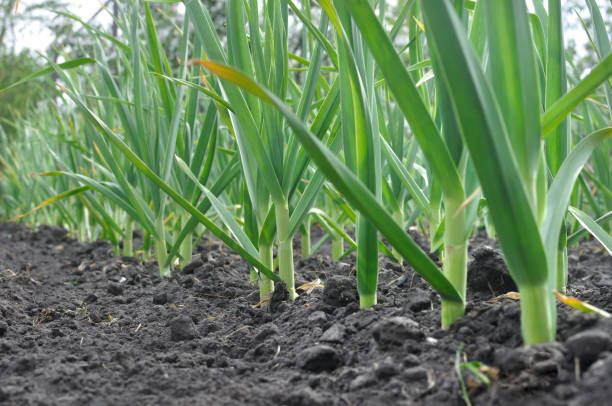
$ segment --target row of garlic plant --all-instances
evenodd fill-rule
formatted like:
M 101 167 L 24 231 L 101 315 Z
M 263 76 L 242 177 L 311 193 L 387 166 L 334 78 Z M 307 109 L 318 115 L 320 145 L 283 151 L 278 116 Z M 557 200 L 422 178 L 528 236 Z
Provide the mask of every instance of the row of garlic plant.
M 527 344 L 553 340 L 555 319 L 552 289 L 564 289 L 566 275 L 564 221 L 574 181 L 592 150 L 610 133 L 600 130 L 577 145 L 571 153 L 567 130 L 556 126 L 610 74 L 607 58 L 566 96 L 562 96 L 564 80 L 558 1 L 549 1 L 549 13 L 528 14 L 523 1 L 515 0 L 501 4 L 456 1 L 439 4 L 410 0 L 403 3 L 389 33 L 384 29 L 385 1 L 379 3 L 377 16 L 370 1 L 320 1 L 323 12 L 316 25 L 308 1 L 298 5 L 289 0 L 227 1 L 227 42 L 220 39 L 207 11 L 198 0 L 187 1 L 177 66 L 170 62 L 157 36 L 149 5 L 131 2 L 117 22 L 124 35 L 119 38 L 98 35 L 95 75 L 83 76 L 54 65 L 64 91 L 91 124 L 79 146 L 87 165 L 51 172 L 74 181 L 72 192 L 112 201 L 113 208 L 98 212 L 104 230 L 118 231 L 129 248 L 134 221 L 153 240 L 161 274 L 167 277 L 173 257 L 189 262 L 193 234 L 199 221 L 253 265 L 252 281 L 258 280 L 262 299 L 269 297 L 275 280 L 285 282 L 294 298 L 292 237 L 301 229 L 306 253 L 310 253 L 308 227 L 311 217 L 331 231 L 335 256 L 341 256 L 343 238 L 357 249 L 358 289 L 363 307 L 375 304 L 378 268 L 379 233 L 442 295 L 442 327 L 447 327 L 464 312 L 468 240 L 478 215 L 480 185 L 511 272 L 520 288 L 524 339 Z M 428 225 L 432 250 L 442 249 L 442 272 L 404 231 L 417 218 Z M 291 13 L 305 25 L 301 56 L 289 52 L 289 17 Z M 407 63 L 392 42 L 403 25 L 410 25 Z M 343 222 L 356 225 L 356 243 L 345 234 Z M 277 240 L 279 275 L 274 274 L 272 248 Z M 200 65 L 215 74 L 200 82 Z M 126 218 L 123 228 L 110 221 L 118 214 Z M 112 57 L 107 56 L 103 40 L 114 44 Z M 410 141 L 405 141 L 404 117 L 411 131 Z M 544 143 L 542 133 L 560 132 Z M 600 158 L 597 170 L 601 172 L 606 160 Z M 598 172 L 594 179 L 610 181 Z M 434 74 L 423 73 L 431 65 Z
M 528 12 L 525 3 L 519 0 L 500 3 L 471 3 L 475 16 L 484 16 L 472 20 L 472 29 L 484 30 L 489 48 L 489 69 L 488 76 L 462 22 L 464 2 L 419 2 L 424 18 L 428 45 L 434 69 L 442 118 L 442 133 L 436 126 L 403 63 L 368 1 L 344 1 L 320 2 L 337 30 L 339 48 L 350 42 L 346 33 L 355 34 L 350 19 L 342 18 L 346 12 L 350 13 L 368 45 L 396 101 L 403 111 L 437 181 L 448 183 L 441 186 L 445 204 L 445 235 L 443 259 L 445 274 L 461 297 L 465 298 L 465 223 L 463 207 L 465 194 L 449 145 L 455 146 L 459 156 L 464 146 L 476 171 L 508 265 L 521 293 L 523 339 L 529 344 L 554 340 L 556 318 L 553 289 L 565 289 L 567 277 L 565 218 L 575 180 L 595 147 L 612 134 L 609 129 L 597 130 L 579 142 L 572 151 L 565 118 L 577 104 L 610 76 L 610 59 L 605 59 L 566 95 L 565 64 L 561 26 L 561 7 L 559 1 L 549 0 L 547 22 L 548 31 L 546 47 L 537 55 L 542 59 L 544 98 L 539 95 L 539 80 Z M 284 114 L 313 160 L 321 167 L 329 166 L 326 175 L 364 215 L 368 212 L 344 188 L 348 186 L 340 173 L 347 170 L 343 163 L 333 160 L 284 103 L 237 71 L 209 61 L 206 66 L 215 74 L 235 83 L 273 104 Z M 463 302 L 448 300 L 445 304 L 443 295 L 443 326 L 463 313 Z M 354 108 L 356 131 L 370 130 L 365 109 Z M 354 99 L 363 96 L 365 79 L 349 84 Z M 361 179 L 360 186 L 367 188 L 367 179 Z M 549 170 L 552 180 L 549 185 L 547 174 Z M 439 164 L 445 171 L 435 169 Z

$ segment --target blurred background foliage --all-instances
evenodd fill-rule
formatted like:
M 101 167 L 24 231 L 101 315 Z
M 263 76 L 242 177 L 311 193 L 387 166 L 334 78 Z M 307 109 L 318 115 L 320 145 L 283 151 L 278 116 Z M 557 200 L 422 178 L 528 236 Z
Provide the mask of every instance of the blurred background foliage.
M 580 72 L 588 70 L 594 66 L 598 60 L 592 45 L 590 42 L 578 42 L 575 37 L 568 35 L 566 38 L 566 46 L 567 60 L 574 63 L 576 70 Z M 583 30 L 582 21 L 589 32 L 593 34 L 593 22 L 587 6 L 585 0 L 564 0 L 563 4 L 565 16 L 570 18 L 565 19 L 565 27 L 566 32 L 574 32 Z M 612 21 L 612 2 L 597 2 L 606 24 L 609 34 L 611 33 L 610 24 Z
M 16 13 L 14 0 L 0 0 L 0 88 L 1 90 L 48 65 L 41 54 L 55 62 L 78 57 L 90 55 L 93 49 L 92 36 L 86 34 L 85 28 L 78 22 L 64 15 L 56 13 L 70 10 L 71 0 L 41 0 L 34 2 L 21 1 Z M 14 140 L 17 135 L 15 122 L 26 117 L 28 112 L 35 110 L 39 103 L 57 95 L 53 85 L 54 76 L 45 76 L 37 81 L 32 81 L 0 95 L 0 130 L 3 134 L 0 138 L 0 143 Z M 158 3 L 151 9 L 156 22 L 161 42 L 170 50 L 169 55 L 173 55 L 172 50 L 178 50 L 180 35 L 176 34 L 182 19 L 178 4 L 169 4 Z M 33 50 L 23 45 L 24 32 L 34 26 L 39 27 L 41 36 L 49 32 L 54 34 L 50 45 L 45 50 Z M 106 13 L 116 17 L 121 3 L 119 0 L 100 1 L 96 12 L 83 18 L 86 23 L 97 28 L 101 28 L 99 15 Z M 220 35 L 225 33 L 224 0 L 204 0 L 216 25 Z M 117 35 L 117 27 L 115 23 L 111 28 L 113 35 Z
M 13 139 L 16 134 L 16 122 L 24 116 L 24 113 L 36 107 L 37 103 L 44 99 L 48 93 L 49 87 L 45 82 L 32 82 L 31 84 L 13 89 L 7 92 L 0 94 L 0 125 L 8 139 Z M 18 53 L 6 53 L 0 54 L 0 88 L 4 88 L 41 69 L 41 65 L 29 50 L 23 50 Z
M 46 61 L 35 51 L 22 47 L 23 29 L 35 25 L 54 36 L 50 45 L 42 53 L 56 62 L 66 59 L 90 55 L 92 50 L 92 36 L 86 35 L 83 25 L 63 15 L 49 11 L 67 11 L 72 3 L 68 0 L 57 0 L 21 1 L 18 12 L 15 12 L 15 0 L 0 0 L 0 89 L 46 66 Z M 11 140 L 16 136 L 15 122 L 24 116 L 26 112 L 31 111 L 42 101 L 57 94 L 52 83 L 53 78 L 46 77 L 38 82 L 34 81 L 6 93 L 0 95 L 0 130 L 6 135 L 0 139 Z M 160 39 L 170 56 L 174 57 L 173 49 L 178 50 L 180 36 L 178 32 L 182 17 L 179 8 L 179 3 L 156 3 L 152 9 L 153 17 L 156 22 Z M 597 57 L 590 42 L 577 41 L 575 37 L 569 35 L 565 38 L 566 42 L 567 59 L 573 63 L 574 72 L 578 73 L 587 71 L 597 63 Z M 584 0 L 567 0 L 563 2 L 567 33 L 583 32 L 585 26 L 591 33 L 593 29 L 590 14 Z M 225 0 L 200 0 L 208 9 L 217 28 L 220 38 L 225 38 Z M 84 18 L 87 23 L 95 27 L 100 27 L 100 14 L 106 13 L 117 17 L 120 0 L 101 0 L 96 12 Z M 290 36 L 290 48 L 299 49 L 302 38 L 301 31 L 303 27 L 299 21 L 294 21 L 289 27 L 294 31 Z M 612 18 L 612 2 L 598 2 L 609 31 Z M 398 12 L 396 2 L 388 1 L 387 13 L 390 18 Z M 410 38 L 400 33 L 397 38 L 398 42 L 408 43 Z M 114 36 L 118 32 L 114 23 L 111 30 Z

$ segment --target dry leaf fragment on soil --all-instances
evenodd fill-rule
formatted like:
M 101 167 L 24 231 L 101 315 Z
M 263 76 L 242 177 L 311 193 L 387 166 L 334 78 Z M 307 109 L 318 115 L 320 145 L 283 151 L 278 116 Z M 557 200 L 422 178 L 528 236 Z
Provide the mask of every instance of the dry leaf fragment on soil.
M 251 306 L 254 309 L 259 307 L 265 304 L 270 302 L 270 298 L 265 298 L 256 304 Z
M 495 297 L 488 300 L 489 303 L 494 303 L 499 301 L 503 299 L 507 299 L 518 300 L 520 299 L 520 294 L 517 292 L 507 292 L 507 293 Z
M 297 286 L 297 290 L 301 290 L 305 292 L 306 294 L 310 294 L 315 288 L 324 288 L 324 286 L 319 278 L 315 279 L 317 280 L 303 284 L 298 287 Z

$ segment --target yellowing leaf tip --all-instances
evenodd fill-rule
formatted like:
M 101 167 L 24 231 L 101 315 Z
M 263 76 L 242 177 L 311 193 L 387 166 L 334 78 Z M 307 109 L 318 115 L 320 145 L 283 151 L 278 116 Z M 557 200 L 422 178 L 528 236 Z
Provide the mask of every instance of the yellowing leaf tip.
M 416 23 L 423 32 L 425 32 L 425 28 L 422 22 L 418 20 L 414 15 L 413 18 Z

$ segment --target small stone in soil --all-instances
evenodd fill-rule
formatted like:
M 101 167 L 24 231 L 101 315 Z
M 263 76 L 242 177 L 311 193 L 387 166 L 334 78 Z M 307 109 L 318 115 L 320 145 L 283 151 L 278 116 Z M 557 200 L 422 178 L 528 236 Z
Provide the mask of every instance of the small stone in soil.
M 8 329 L 8 324 L 4 321 L 0 321 L 0 337 L 2 337 L 7 333 Z
M 185 274 L 191 274 L 195 271 L 194 270 L 198 268 L 204 264 L 202 260 L 199 258 L 197 258 L 185 266 L 182 271 Z
M 424 339 L 424 333 L 419 328 L 419 324 L 413 320 L 406 317 L 399 316 L 386 319 L 376 324 L 373 330 L 373 336 L 379 345 L 402 345 L 407 339 L 420 340 Z
M 298 355 L 297 364 L 300 368 L 314 372 L 331 371 L 337 368 L 341 363 L 341 357 L 335 349 L 327 345 L 315 345 L 304 350 Z
M 320 338 L 320 341 L 327 342 L 337 342 L 339 343 L 344 341 L 345 328 L 342 324 L 338 323 L 334 323 L 333 325 L 324 332 Z
M 602 352 L 612 349 L 612 340 L 609 334 L 601 330 L 594 329 L 578 333 L 568 338 L 565 344 L 572 354 L 574 356 L 580 359 L 582 368 L 587 367 L 595 361 Z
M 168 324 L 170 332 L 170 339 L 173 341 L 177 341 L 190 340 L 195 338 L 195 334 L 192 321 L 189 317 L 185 316 L 178 316 L 171 320 Z
M 168 298 L 166 293 L 160 293 L 153 296 L 153 304 L 159 305 L 163 305 L 167 303 Z
M 90 294 L 86 296 L 83 301 L 84 303 L 89 304 L 96 302 L 98 298 L 95 294 Z
M 325 313 L 322 311 L 314 311 L 308 316 L 308 320 L 309 324 L 314 325 L 319 325 L 324 323 L 327 321 L 327 317 Z
M 356 302 L 358 297 L 357 291 L 352 278 L 341 276 L 333 276 L 325 281 L 325 287 L 323 291 L 323 299 L 325 303 L 337 307 L 344 306 L 352 302 Z
M 107 287 L 107 292 L 112 295 L 117 296 L 122 294 L 123 292 L 123 287 L 120 285 L 116 283 L 109 283 L 109 285 Z
M 419 312 L 431 308 L 431 301 L 428 293 L 423 290 L 419 288 L 412 288 L 408 290 L 408 298 L 407 303 L 404 307 L 414 312 Z

